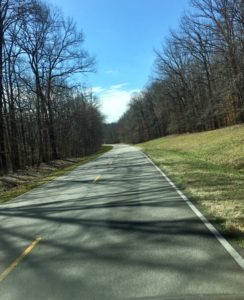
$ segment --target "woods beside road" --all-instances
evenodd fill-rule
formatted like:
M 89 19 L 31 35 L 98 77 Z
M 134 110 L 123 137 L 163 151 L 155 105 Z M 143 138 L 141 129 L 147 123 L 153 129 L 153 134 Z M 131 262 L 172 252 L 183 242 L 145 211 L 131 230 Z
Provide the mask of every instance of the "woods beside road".
M 0 2 L 0 176 L 13 171 L 31 166 L 38 167 L 41 163 L 45 163 L 62 158 L 84 156 L 95 152 L 100 148 L 102 141 L 102 124 L 103 118 L 98 108 L 96 98 L 90 89 L 85 88 L 81 79 L 77 81 L 77 74 L 81 75 L 93 71 L 95 67 L 95 60 L 87 51 L 84 46 L 84 35 L 76 26 L 74 20 L 63 16 L 60 10 L 43 1 L 31 0 L 9 0 Z
M 0 30 L 0 175 L 30 166 L 38 166 L 43 163 L 62 158 L 87 155 L 96 152 L 104 141 L 103 130 L 106 143 L 122 142 L 127 143 L 138 143 L 171 134 L 212 130 L 244 122 L 244 62 L 243 58 L 244 40 L 244 15 L 243 0 L 191 0 L 191 10 L 185 12 L 176 30 L 170 31 L 161 48 L 156 50 L 153 75 L 144 90 L 132 95 L 128 109 L 116 124 L 103 125 L 104 119 L 99 109 L 97 99 L 91 89 L 85 88 L 81 79 L 77 80 L 77 75 L 86 74 L 95 70 L 95 58 L 84 48 L 84 34 L 78 29 L 72 19 L 64 17 L 60 10 L 41 0 L 9 0 L 1 2 Z
M 211 130 L 242 123 L 244 122 L 244 2 L 240 0 L 191 0 L 191 10 L 185 12 L 176 29 L 170 31 L 161 48 L 155 50 L 154 70 L 151 79 L 140 93 L 133 95 L 127 111 L 116 124 L 111 124 L 108 130 L 108 140 L 117 140 L 127 143 L 138 143 L 171 134 L 176 134 L 196 132 Z
M 76 26 L 72 19 L 64 17 L 61 11 L 41 0 L 7 0 L 1 2 L 0 27 L 0 173 L 3 189 L 7 189 L 21 179 L 19 173 L 39 168 L 67 160 L 67 158 L 78 159 L 97 152 L 103 143 L 141 143 L 163 136 L 162 143 L 154 141 L 141 145 L 180 185 L 184 186 L 189 196 L 194 198 L 230 234 L 243 246 L 243 204 L 241 203 L 243 178 L 243 126 L 244 118 L 244 1 L 239 0 L 192 0 L 190 10 L 183 15 L 176 30 L 170 32 L 162 47 L 155 51 L 154 73 L 146 88 L 138 93 L 133 94 L 127 110 L 117 123 L 104 124 L 104 117 L 100 112 L 97 97 L 76 77 L 95 70 L 95 58 L 84 48 L 84 35 Z M 219 139 L 216 129 L 226 141 Z M 182 134 L 173 143 L 175 134 Z M 203 145 L 198 137 L 206 141 Z M 194 145 L 192 150 L 186 145 Z

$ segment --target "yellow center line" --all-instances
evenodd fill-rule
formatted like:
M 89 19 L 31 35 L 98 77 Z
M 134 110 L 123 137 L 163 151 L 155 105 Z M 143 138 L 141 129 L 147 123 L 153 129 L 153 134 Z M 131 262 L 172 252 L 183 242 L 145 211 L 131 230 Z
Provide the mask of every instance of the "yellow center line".
M 101 175 L 98 175 L 93 182 L 94 183 L 96 183 L 101 177 Z
M 37 237 L 22 253 L 22 254 L 10 264 L 10 266 L 1 273 L 0 274 L 0 283 L 16 268 L 19 264 L 37 245 L 43 238 L 41 237 Z

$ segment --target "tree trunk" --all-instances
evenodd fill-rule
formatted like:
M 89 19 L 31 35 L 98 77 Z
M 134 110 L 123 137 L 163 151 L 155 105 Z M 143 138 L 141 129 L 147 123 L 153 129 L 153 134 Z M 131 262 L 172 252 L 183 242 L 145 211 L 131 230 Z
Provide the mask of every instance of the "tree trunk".
M 56 144 L 56 139 L 54 129 L 53 113 L 51 105 L 51 79 L 49 79 L 48 82 L 47 99 L 48 114 L 49 118 L 48 123 L 48 127 L 50 143 L 52 151 L 52 159 L 58 159 L 57 149 Z
M 7 163 L 5 145 L 4 125 L 3 105 L 3 100 L 4 102 L 3 95 L 3 54 L 4 36 L 3 23 L 2 16 L 0 16 L 0 173 L 4 174 L 5 173 L 6 173 L 8 169 L 7 167 Z

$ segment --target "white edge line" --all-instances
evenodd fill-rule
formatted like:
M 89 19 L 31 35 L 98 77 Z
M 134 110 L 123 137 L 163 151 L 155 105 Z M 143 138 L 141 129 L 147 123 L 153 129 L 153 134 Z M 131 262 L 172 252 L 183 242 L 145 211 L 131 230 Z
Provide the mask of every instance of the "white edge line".
M 144 155 L 168 182 L 176 191 L 192 210 L 199 218 L 209 230 L 216 238 L 220 243 L 232 257 L 240 267 L 244 270 L 244 260 L 243 258 L 231 245 L 221 234 L 206 218 L 196 207 L 176 186 L 169 178 L 144 152 L 142 152 Z

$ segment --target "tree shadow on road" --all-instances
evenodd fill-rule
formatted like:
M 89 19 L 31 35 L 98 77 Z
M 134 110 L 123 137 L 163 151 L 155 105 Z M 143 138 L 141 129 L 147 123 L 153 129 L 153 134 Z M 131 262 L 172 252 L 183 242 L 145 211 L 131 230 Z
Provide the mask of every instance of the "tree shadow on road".
M 38 234 L 44 238 L 39 247 L 25 262 L 31 274 L 40 278 L 39 288 L 47 284 L 54 287 L 53 293 L 53 300 L 61 296 L 57 290 L 60 285 L 69 286 L 75 291 L 79 290 L 88 296 L 95 283 L 97 289 L 102 289 L 97 294 L 97 299 L 102 299 L 101 294 L 105 294 L 112 299 L 117 299 L 113 289 L 108 290 L 106 280 L 111 272 L 116 277 L 117 283 L 112 280 L 111 284 L 116 284 L 123 290 L 129 285 L 134 283 L 137 296 L 143 296 L 144 287 L 136 285 L 134 276 L 148 276 L 148 284 L 151 284 L 150 273 L 154 271 L 158 278 L 158 284 L 162 283 L 161 289 L 169 294 L 186 293 L 190 291 L 187 282 L 193 280 L 204 281 L 210 292 L 227 280 L 233 285 L 231 289 L 237 289 L 241 286 L 239 280 L 234 281 L 233 275 L 233 267 L 238 275 L 241 271 L 234 264 L 222 247 L 216 247 L 217 241 L 174 190 L 143 157 L 134 155 L 130 163 L 119 170 L 115 166 L 109 170 L 109 177 L 105 171 L 100 182 L 95 184 L 90 180 L 77 179 L 82 169 L 87 177 L 86 169 L 82 167 L 68 178 L 63 177 L 29 193 L 14 203 L 10 203 L 1 207 L 0 216 L 1 223 L 0 232 L 0 240 L 1 244 L 0 257 L 4 262 L 3 269 L 21 253 L 19 245 L 29 245 Z M 179 280 L 171 287 L 163 284 L 164 277 L 173 275 Z M 79 272 L 74 272 L 71 277 L 66 277 L 64 272 L 60 272 L 60 265 L 67 270 L 75 270 L 79 266 L 83 269 Z M 99 168 L 108 163 L 107 158 L 99 158 Z M 23 280 L 28 280 L 28 274 L 24 272 Z M 93 275 L 94 281 L 88 281 Z M 130 291 L 130 297 L 135 295 Z M 131 169 L 133 163 L 133 175 Z

